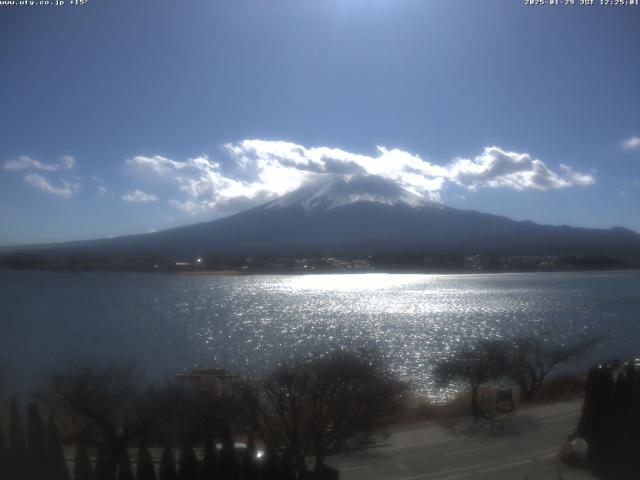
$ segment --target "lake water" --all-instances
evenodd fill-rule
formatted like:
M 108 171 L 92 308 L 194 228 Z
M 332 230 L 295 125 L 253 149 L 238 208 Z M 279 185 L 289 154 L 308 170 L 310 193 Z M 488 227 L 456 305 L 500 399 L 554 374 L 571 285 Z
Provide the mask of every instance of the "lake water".
M 0 272 L 0 357 L 11 362 L 14 377 L 25 386 L 70 357 L 137 360 L 152 375 L 169 375 L 194 365 L 227 367 L 235 371 L 262 371 L 281 359 L 311 350 L 326 350 L 336 346 L 352 348 L 375 345 L 384 353 L 393 369 L 429 392 L 435 392 L 429 378 L 432 362 L 453 352 L 461 344 L 477 338 L 513 336 L 548 324 L 559 338 L 571 337 L 586 330 L 606 335 L 602 345 L 591 360 L 613 356 L 632 356 L 640 353 L 640 272 L 499 274 L 495 275 L 446 275 L 364 274 L 288 276 L 211 276 L 117 273 Z

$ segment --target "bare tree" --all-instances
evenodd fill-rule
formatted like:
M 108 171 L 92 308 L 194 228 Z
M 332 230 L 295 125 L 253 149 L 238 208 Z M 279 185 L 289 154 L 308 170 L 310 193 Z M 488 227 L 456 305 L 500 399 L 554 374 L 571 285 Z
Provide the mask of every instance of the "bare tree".
M 142 387 L 139 375 L 132 366 L 106 365 L 88 363 L 70 364 L 61 371 L 52 375 L 50 381 L 50 391 L 55 406 L 73 420 L 84 435 L 90 435 L 99 448 L 101 460 L 100 464 L 101 472 L 96 472 L 98 477 L 108 480 L 114 480 L 118 463 L 123 460 L 126 447 L 134 440 L 157 428 L 169 420 L 174 404 L 173 393 L 170 389 L 151 386 Z
M 242 396 L 250 425 L 262 437 L 270 451 L 276 451 L 282 456 L 290 457 L 299 477 L 304 478 L 308 476 L 307 458 L 313 457 L 316 471 L 323 469 L 326 456 L 347 449 L 361 433 L 367 434 L 377 427 L 384 417 L 397 409 L 405 386 L 392 377 L 372 356 L 336 352 L 324 358 L 282 364 L 261 383 L 245 386 L 242 390 Z
M 563 343 L 553 340 L 553 335 L 548 329 L 540 332 L 517 338 L 504 348 L 508 353 L 506 375 L 514 381 L 520 390 L 521 399 L 526 402 L 533 401 L 548 374 L 555 368 L 571 361 L 585 354 L 597 345 L 600 339 L 594 336 L 586 336 L 569 343 Z
M 478 399 L 480 385 L 504 376 L 506 363 L 505 344 L 499 340 L 482 340 L 473 345 L 465 346 L 450 358 L 443 360 L 437 364 L 434 370 L 434 375 L 437 381 L 442 384 L 449 384 L 456 380 L 461 380 L 467 383 L 470 389 L 471 399 L 470 412 L 477 420 L 482 414 Z
M 176 392 L 177 405 L 173 422 L 171 427 L 180 440 L 186 437 L 199 443 L 204 441 L 211 436 L 219 435 L 226 423 L 235 423 L 239 414 L 239 409 L 236 398 L 227 394 L 204 394 L 188 385 L 182 385 Z

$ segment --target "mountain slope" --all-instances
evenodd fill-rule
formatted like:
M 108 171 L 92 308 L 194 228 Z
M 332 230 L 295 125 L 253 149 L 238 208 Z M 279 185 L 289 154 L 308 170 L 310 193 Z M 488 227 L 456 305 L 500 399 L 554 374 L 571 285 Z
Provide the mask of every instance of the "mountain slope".
M 29 252 L 38 254 L 116 257 L 180 257 L 193 258 L 197 256 L 302 256 L 337 254 L 354 255 L 393 254 L 409 253 L 429 255 L 446 254 L 466 255 L 477 254 L 510 255 L 557 255 L 598 254 L 619 255 L 640 254 L 640 235 L 622 228 L 603 230 L 539 225 L 531 222 L 519 222 L 498 216 L 454 209 L 426 200 L 380 177 L 357 176 L 349 178 L 326 177 L 261 206 L 218 220 L 149 234 L 29 248 Z

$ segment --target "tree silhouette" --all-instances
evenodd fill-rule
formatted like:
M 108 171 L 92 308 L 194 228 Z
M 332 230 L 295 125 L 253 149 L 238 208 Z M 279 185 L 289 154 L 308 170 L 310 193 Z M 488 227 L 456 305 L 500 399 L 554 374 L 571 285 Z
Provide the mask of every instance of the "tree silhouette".
M 39 409 L 37 404 L 32 403 L 28 405 L 27 414 L 27 437 L 29 465 L 29 472 L 31 480 L 40 480 L 46 477 L 47 473 L 47 447 L 44 429 Z
M 578 432 L 588 444 L 587 455 L 590 471 L 598 478 L 616 480 L 637 480 L 640 467 L 640 459 L 638 455 L 640 440 L 637 433 L 640 426 L 640 363 L 636 361 L 622 365 L 615 361 L 610 364 L 598 365 L 590 369 L 586 386 L 586 393 L 580 420 L 578 426 Z
M 257 452 L 253 434 L 249 434 L 245 450 L 242 457 L 242 476 L 243 480 L 259 480 L 260 476 L 259 467 L 257 461 Z
M 434 369 L 434 376 L 438 382 L 445 385 L 457 380 L 465 381 L 470 388 L 471 396 L 470 412 L 477 420 L 482 414 L 478 399 L 479 386 L 489 381 L 499 378 L 505 374 L 506 362 L 504 343 L 497 340 L 484 340 L 472 345 L 465 346 L 449 358 L 439 362 Z
M 222 443 L 221 447 L 219 469 L 220 477 L 226 480 L 237 480 L 239 477 L 239 466 L 237 460 L 236 453 L 231 430 L 228 424 L 225 424 L 222 431 Z
M 405 387 L 393 378 L 375 355 L 335 352 L 325 357 L 282 364 L 261 383 L 243 386 L 240 390 L 248 422 L 266 443 L 269 449 L 278 453 L 283 459 L 290 458 L 298 476 L 304 477 L 308 474 L 307 457 L 314 458 L 316 472 L 323 467 L 326 456 L 342 451 L 378 426 L 382 418 L 396 410 Z
M 273 449 L 269 448 L 265 454 L 264 460 L 261 464 L 261 476 L 262 480 L 280 480 L 281 477 L 280 472 L 280 460 L 276 453 Z
M 0 478 L 9 478 L 9 451 L 2 428 L 0 423 Z
M 504 348 L 507 353 L 507 365 L 506 374 L 518 385 L 522 401 L 529 402 L 533 400 L 549 373 L 558 366 L 566 363 L 586 353 L 597 345 L 599 338 L 591 336 L 584 337 L 568 343 L 561 343 L 554 340 L 552 334 L 548 329 L 515 339 L 510 344 L 506 344 Z
M 74 468 L 74 480 L 93 480 L 93 474 L 92 467 L 89 455 L 86 447 L 83 442 L 79 442 L 76 446 Z
M 179 460 L 178 479 L 181 480 L 196 480 L 198 472 L 198 462 L 194 450 L 185 439 L 182 443 Z
M 94 471 L 96 480 L 114 480 L 117 473 L 117 465 L 113 465 L 111 461 L 107 461 L 105 452 L 103 447 L 98 447 L 96 460 L 95 471 Z
M 25 439 L 20 418 L 19 407 L 16 399 L 12 398 L 10 402 L 9 445 L 9 466 L 10 478 L 17 480 L 26 480 L 26 461 L 27 455 Z
M 174 453 L 172 448 L 166 447 L 161 456 L 159 471 L 159 480 L 177 480 L 176 463 Z
M 288 450 L 283 453 L 281 458 L 280 467 L 280 472 L 279 480 L 296 480 L 296 476 L 293 458 Z
M 122 454 L 121 459 L 118 466 L 118 473 L 117 480 L 135 480 L 132 467 L 130 460 L 129 454 L 127 449 L 125 449 Z
M 160 388 L 152 386 L 141 388 L 141 379 L 136 370 L 128 365 L 104 365 L 88 363 L 73 363 L 63 370 L 52 375 L 50 381 L 51 391 L 61 410 L 67 414 L 70 419 L 92 430 L 97 439 L 100 461 L 96 468 L 96 477 L 100 480 L 115 480 L 117 467 L 127 446 L 133 441 L 147 434 L 168 421 L 175 406 L 174 392 L 169 388 Z
M 201 480 L 213 480 L 217 478 L 218 464 L 217 452 L 212 435 L 207 435 L 205 439 L 204 454 L 201 469 Z
M 69 480 L 69 472 L 65 461 L 63 448 L 60 440 L 56 422 L 54 416 L 50 413 L 48 418 L 47 439 L 48 474 L 50 480 Z
M 145 442 L 141 441 L 139 447 L 137 465 L 136 480 L 156 480 L 155 470 L 152 457 L 150 452 L 146 446 Z

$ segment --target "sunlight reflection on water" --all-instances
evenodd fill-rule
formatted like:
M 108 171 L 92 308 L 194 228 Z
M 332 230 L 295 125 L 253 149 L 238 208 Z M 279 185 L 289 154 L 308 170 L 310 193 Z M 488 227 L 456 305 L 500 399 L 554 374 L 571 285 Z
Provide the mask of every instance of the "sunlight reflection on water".
M 441 392 L 431 383 L 430 374 L 434 361 L 445 357 L 465 342 L 480 338 L 513 336 L 550 323 L 559 337 L 568 337 L 588 329 L 608 335 L 601 354 L 639 353 L 640 324 L 636 321 L 640 306 L 640 273 L 457 275 L 404 275 L 394 274 L 220 277 L 165 275 L 84 273 L 0 272 L 0 301 L 7 306 L 6 321 L 0 324 L 0 348 L 23 369 L 34 372 L 48 368 L 55 360 L 71 352 L 111 358 L 134 358 L 154 373 L 169 373 L 198 364 L 225 366 L 237 371 L 260 372 L 284 358 L 312 351 L 322 352 L 332 348 L 377 347 L 394 370 L 433 396 Z M 28 337 L 30 349 L 19 348 Z
M 277 287 L 287 290 L 294 291 L 325 291 L 346 292 L 376 290 L 386 290 L 400 287 L 404 287 L 414 284 L 425 284 L 425 276 L 405 274 L 401 275 L 387 274 L 355 274 L 343 275 L 328 274 L 324 275 L 312 275 L 288 277 L 285 281 L 280 282 Z M 435 281 L 436 276 L 431 276 L 429 280 Z

